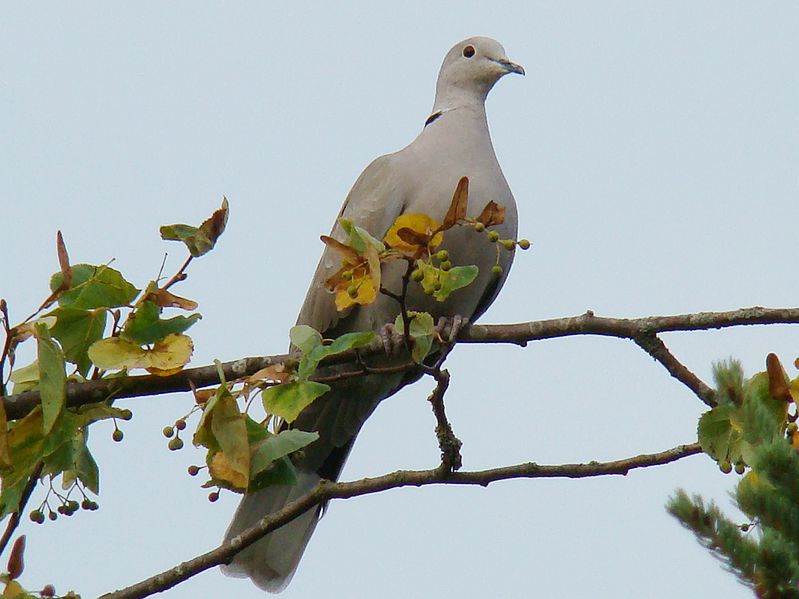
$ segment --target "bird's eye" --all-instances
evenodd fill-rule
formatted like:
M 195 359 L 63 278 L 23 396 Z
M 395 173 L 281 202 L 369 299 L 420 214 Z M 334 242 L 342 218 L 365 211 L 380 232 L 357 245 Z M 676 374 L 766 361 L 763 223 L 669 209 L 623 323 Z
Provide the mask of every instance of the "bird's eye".
M 462 52 L 464 57 L 469 58 L 473 57 L 475 53 L 475 49 L 472 45 L 468 45 L 464 47 Z

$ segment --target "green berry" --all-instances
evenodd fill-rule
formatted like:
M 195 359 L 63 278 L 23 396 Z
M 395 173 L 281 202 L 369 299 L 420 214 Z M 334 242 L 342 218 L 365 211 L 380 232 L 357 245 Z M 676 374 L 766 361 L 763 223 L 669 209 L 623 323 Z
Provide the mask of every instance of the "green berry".
M 92 501 L 87 498 L 84 498 L 81 503 L 81 508 L 84 510 L 91 510 Z
M 481 232 L 485 230 L 485 226 L 484 224 L 480 222 L 476 222 L 474 226 L 476 232 Z
M 45 518 L 43 513 L 39 509 L 31 511 L 29 516 L 31 520 L 35 523 L 40 524 L 44 522 Z
M 190 465 L 188 468 L 188 474 L 191 476 L 197 476 L 200 470 L 199 466 L 194 465 Z
M 341 279 L 350 281 L 353 277 L 353 272 L 348 270 L 341 273 Z
M 497 264 L 492 267 L 492 273 L 497 276 L 498 276 L 502 275 L 503 271 L 502 267 Z
M 735 464 L 735 470 L 738 475 L 743 475 L 745 471 L 746 466 L 744 462 L 739 462 Z
M 729 474 L 732 470 L 732 466 L 730 462 L 726 460 L 723 460 L 719 462 L 719 467 L 722 472 L 726 474 Z
M 173 451 L 179 450 L 183 448 L 184 444 L 183 440 L 178 437 L 170 439 L 168 444 L 168 448 Z
M 182 431 L 186 428 L 187 424 L 185 420 L 181 418 L 176 421 L 175 426 L 178 430 Z
M 487 235 L 487 237 L 490 242 L 494 242 L 498 241 L 499 237 L 499 234 L 495 231 L 489 231 Z
M 167 438 L 171 438 L 174 434 L 174 428 L 171 426 L 165 426 L 162 431 L 164 436 Z
M 124 439 L 124 435 L 123 431 L 119 429 L 115 429 L 112 434 L 112 439 L 116 442 L 120 442 Z
M 449 254 L 447 250 L 441 250 L 436 253 L 436 255 L 437 259 L 441 261 L 445 261 L 449 259 Z
M 352 285 L 348 287 L 347 292 L 349 296 L 349 297 L 353 299 L 357 297 L 358 293 L 358 289 L 356 285 Z
M 216 502 L 219 498 L 219 493 L 218 491 L 214 491 L 210 493 L 209 492 L 208 499 L 211 503 Z
M 442 271 L 449 271 L 452 267 L 452 263 L 448 260 L 446 260 L 441 262 L 440 267 Z
M 513 251 L 515 247 L 516 244 L 515 240 L 511 239 L 504 239 L 506 240 L 501 240 L 501 242 L 505 249 L 509 251 Z
M 424 278 L 424 274 L 422 270 L 420 269 L 414 269 L 416 270 L 412 271 L 411 276 L 412 280 L 416 282 L 421 282 Z
M 518 241 L 518 245 L 522 250 L 526 250 L 530 248 L 531 244 L 532 243 L 528 240 L 526 239 L 522 239 Z
M 126 421 L 131 420 L 133 416 L 132 412 L 128 409 L 125 409 L 120 412 L 119 418 Z
M 52 511 L 51 510 L 48 514 L 48 518 L 52 521 L 53 521 L 57 520 L 58 516 L 56 512 Z

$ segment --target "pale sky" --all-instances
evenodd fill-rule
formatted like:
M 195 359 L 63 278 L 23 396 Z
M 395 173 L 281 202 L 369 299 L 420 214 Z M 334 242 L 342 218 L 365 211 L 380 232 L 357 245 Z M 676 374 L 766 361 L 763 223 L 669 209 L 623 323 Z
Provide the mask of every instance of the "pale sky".
M 319 3 L 305 6 L 259 2 L 83 3 L 34 8 L 29 3 L 5 2 L 0 27 L 0 294 L 20 321 L 46 297 L 48 277 L 56 270 L 55 230 L 63 232 L 73 263 L 110 261 L 140 287 L 157 274 L 165 250 L 173 272 L 184 258 L 177 246 L 158 240 L 159 224 L 202 221 L 227 195 L 232 209 L 228 229 L 214 252 L 196 262 L 176 292 L 199 301 L 203 320 L 190 331 L 197 348 L 191 365 L 283 351 L 327 232 L 351 184 L 373 157 L 402 148 L 415 137 L 429 112 L 440 61 L 454 43 L 473 34 L 495 37 L 528 75 L 500 80 L 487 102 L 494 147 L 519 205 L 521 235 L 534 241 L 533 250 L 518 256 L 508 283 L 482 322 L 507 323 L 594 312 L 619 317 L 797 304 L 796 248 L 799 144 L 799 3 L 722 1 L 652 3 L 572 1 L 568 2 Z M 662 507 L 677 486 L 727 505 L 736 477 L 722 475 L 710 459 L 699 455 L 668 466 L 594 480 L 516 480 L 479 488 L 434 487 L 397 490 L 330 505 L 284 598 L 509 597 L 751 597 Z M 455 432 L 462 440 L 466 470 L 531 461 L 550 463 L 617 459 L 693 441 L 703 404 L 629 341 L 585 337 L 533 343 L 528 347 L 459 346 L 447 364 L 453 379 L 446 403 Z M 35 590 L 47 583 L 91 597 L 140 580 L 217 545 L 239 498 L 228 492 L 214 505 L 185 468 L 203 459 L 199 450 L 168 451 L 160 430 L 191 407 L 189 394 L 119 401 L 135 413 L 122 444 L 112 443 L 110 424 L 94 426 L 91 444 L 101 468 L 100 510 L 36 527 L 26 519 L 21 530 L 29 535 L 23 584 Z M 342 475 L 344 480 L 437 465 L 434 419 L 425 398 L 432 385 L 426 380 L 386 401 L 367 424 Z M 799 353 L 799 329 L 785 326 L 670 335 L 663 339 L 708 384 L 712 361 L 736 355 L 749 375 L 764 368 L 766 353 L 776 352 L 788 366 Z M 213 569 L 166 593 L 167 598 L 264 597 L 249 581 L 230 579 Z

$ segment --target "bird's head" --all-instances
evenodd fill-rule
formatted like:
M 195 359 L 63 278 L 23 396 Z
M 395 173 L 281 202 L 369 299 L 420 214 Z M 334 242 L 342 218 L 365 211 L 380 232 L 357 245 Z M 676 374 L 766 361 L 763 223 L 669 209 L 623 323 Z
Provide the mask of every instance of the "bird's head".
M 445 56 L 439 75 L 437 86 L 437 97 L 449 97 L 457 95 L 464 95 L 483 100 L 495 83 L 503 76 L 509 73 L 525 74 L 523 67 L 509 60 L 502 45 L 493 39 L 485 37 L 471 37 L 456 44 Z

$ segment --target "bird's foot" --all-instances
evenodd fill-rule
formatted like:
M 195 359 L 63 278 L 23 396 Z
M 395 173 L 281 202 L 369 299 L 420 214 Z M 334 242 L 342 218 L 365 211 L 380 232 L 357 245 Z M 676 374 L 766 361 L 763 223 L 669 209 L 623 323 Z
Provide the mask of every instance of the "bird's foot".
M 451 317 L 440 317 L 435 328 L 435 333 L 441 343 L 452 344 L 456 341 L 460 332 L 469 322 L 469 318 L 457 314 Z M 449 324 L 448 334 L 444 335 L 447 330 Z
M 396 342 L 397 334 L 396 329 L 393 323 L 385 323 L 380 329 L 378 333 L 382 342 L 384 350 L 387 356 L 391 356 L 398 352 L 399 346 Z

